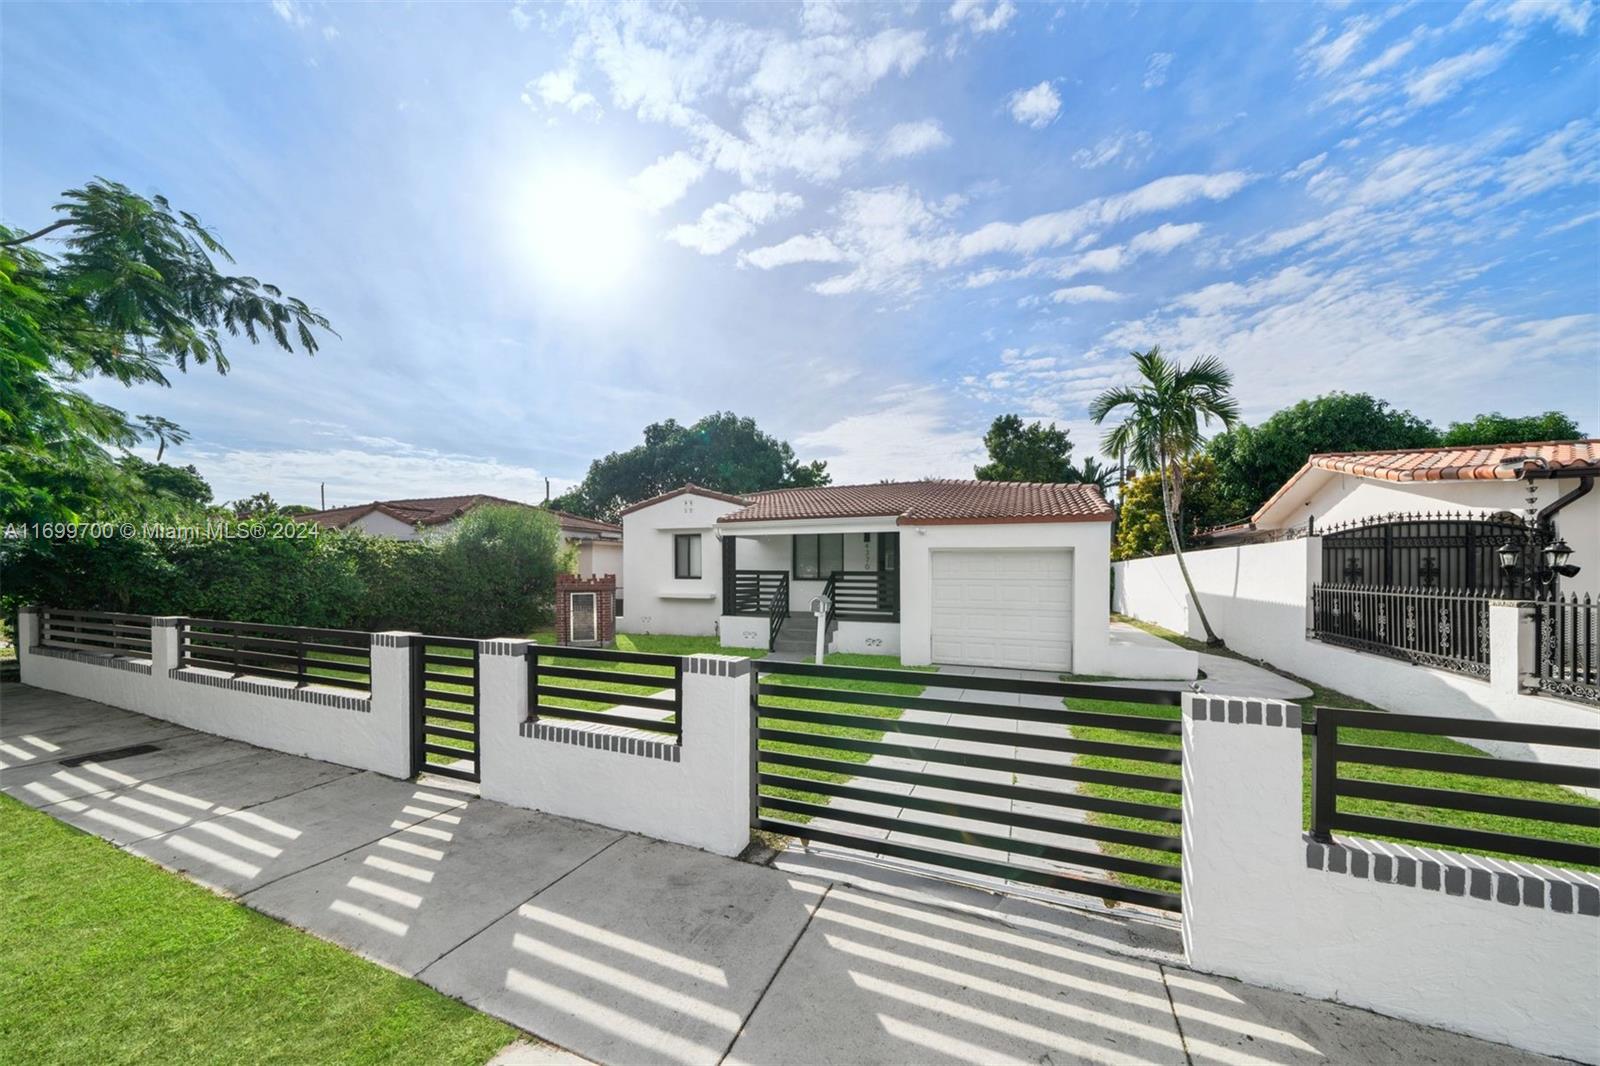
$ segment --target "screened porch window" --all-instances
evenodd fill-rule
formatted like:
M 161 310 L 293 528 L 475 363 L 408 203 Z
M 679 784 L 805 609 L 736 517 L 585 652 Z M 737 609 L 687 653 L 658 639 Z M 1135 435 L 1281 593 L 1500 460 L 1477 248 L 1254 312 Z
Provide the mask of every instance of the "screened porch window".
M 826 579 L 832 572 L 844 569 L 844 534 L 811 534 L 807 535 L 795 535 L 793 539 L 793 575 L 795 579 Z

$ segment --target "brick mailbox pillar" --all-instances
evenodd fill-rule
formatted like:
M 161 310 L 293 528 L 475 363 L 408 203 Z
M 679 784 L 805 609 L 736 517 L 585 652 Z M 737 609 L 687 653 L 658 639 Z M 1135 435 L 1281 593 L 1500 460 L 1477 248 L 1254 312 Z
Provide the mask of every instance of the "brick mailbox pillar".
M 564 574 L 556 576 L 556 640 L 563 645 L 611 646 L 615 638 L 615 602 L 616 576 L 611 574 L 585 578 Z

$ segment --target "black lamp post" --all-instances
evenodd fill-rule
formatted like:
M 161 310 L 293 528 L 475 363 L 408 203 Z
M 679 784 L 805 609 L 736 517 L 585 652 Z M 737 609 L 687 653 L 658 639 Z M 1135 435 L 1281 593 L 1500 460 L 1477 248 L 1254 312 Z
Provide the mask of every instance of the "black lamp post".
M 1523 563 L 1523 548 L 1509 539 L 1496 550 L 1502 573 L 1512 580 L 1535 581 L 1540 585 L 1548 587 L 1559 577 L 1572 578 L 1582 569 L 1567 562 L 1574 552 L 1562 537 L 1549 543 L 1549 534 L 1541 530 L 1530 530 L 1529 547 L 1530 563 Z M 1541 549 L 1535 546 L 1540 542 L 1546 542 Z

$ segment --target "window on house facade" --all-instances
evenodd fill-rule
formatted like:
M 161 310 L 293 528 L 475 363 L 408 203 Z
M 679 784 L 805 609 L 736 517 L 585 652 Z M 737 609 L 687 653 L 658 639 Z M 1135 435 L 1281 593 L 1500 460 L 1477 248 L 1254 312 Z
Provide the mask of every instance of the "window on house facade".
M 675 556 L 675 577 L 681 579 L 697 579 L 702 576 L 701 563 L 701 534 L 676 534 L 674 538 Z
M 793 536 L 793 578 L 798 579 L 826 580 L 832 572 L 844 569 L 844 534 L 812 534 Z

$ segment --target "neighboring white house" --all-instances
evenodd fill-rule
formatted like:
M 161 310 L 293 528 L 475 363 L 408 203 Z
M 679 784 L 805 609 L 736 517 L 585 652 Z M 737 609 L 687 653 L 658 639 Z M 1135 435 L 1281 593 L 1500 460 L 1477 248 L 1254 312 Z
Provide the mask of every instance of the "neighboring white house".
M 459 496 L 389 500 L 313 512 L 300 516 L 301 521 L 314 522 L 326 528 L 357 529 L 372 535 L 407 540 L 445 531 L 468 510 L 487 503 L 529 507 L 533 505 L 485 494 Z M 564 540 L 577 550 L 578 576 L 585 577 L 608 574 L 620 575 L 622 568 L 622 531 L 621 526 L 542 507 L 557 518 Z
M 930 480 L 913 482 L 773 490 L 737 496 L 688 485 L 624 510 L 624 581 L 630 591 L 622 626 L 632 632 L 719 635 L 725 645 L 766 648 L 785 619 L 808 612 L 813 597 L 829 592 L 835 607 L 829 650 L 897 655 L 907 664 L 945 663 L 1126 676 L 1194 676 L 1190 659 L 1157 662 L 1109 639 L 1109 547 L 1113 511 L 1092 485 Z
M 1215 545 L 1246 543 L 1308 533 L 1318 534 L 1410 516 L 1488 519 L 1499 514 L 1508 521 L 1525 522 L 1530 508 L 1576 551 L 1573 562 L 1583 565 L 1580 574 L 1560 581 L 1562 591 L 1600 595 L 1600 493 L 1589 488 L 1600 469 L 1600 440 L 1592 440 L 1314 455 L 1243 525 L 1213 531 L 1208 539 Z M 1438 578 L 1418 580 L 1411 574 L 1390 574 L 1389 584 L 1489 588 L 1481 573 L 1476 581 L 1452 580 L 1448 568 Z M 1503 540 L 1489 524 L 1476 549 L 1480 571 L 1494 565 L 1494 551 Z M 1354 576 L 1325 568 L 1322 579 L 1337 582 Z M 1357 581 L 1369 584 L 1382 578 L 1377 573 L 1360 573 Z

